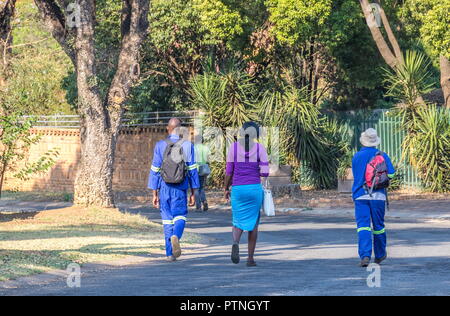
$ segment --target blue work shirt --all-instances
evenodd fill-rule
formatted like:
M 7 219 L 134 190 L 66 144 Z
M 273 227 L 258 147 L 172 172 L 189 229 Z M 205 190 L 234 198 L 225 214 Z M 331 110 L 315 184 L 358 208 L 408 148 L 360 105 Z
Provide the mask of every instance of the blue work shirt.
M 187 165 L 188 172 L 183 182 L 179 184 L 168 184 L 163 182 L 160 172 L 163 160 L 164 152 L 167 146 L 166 141 L 162 140 L 156 144 L 154 151 L 153 159 L 148 182 L 148 188 L 152 190 L 159 190 L 162 184 L 166 185 L 166 186 L 182 190 L 187 190 L 189 187 L 195 189 L 200 187 L 197 165 L 195 161 L 195 156 L 194 147 L 192 143 L 188 141 L 184 141 L 182 145 L 186 165 Z M 176 142 L 181 138 L 177 135 L 169 135 L 168 137 L 172 142 Z
M 352 191 L 352 195 L 354 200 L 368 193 L 364 190 L 366 166 L 374 157 L 379 150 L 373 147 L 363 147 L 360 151 L 355 154 L 352 160 L 352 169 L 354 180 Z M 382 155 L 386 162 L 388 170 L 388 175 L 390 178 L 394 176 L 395 170 L 391 161 L 388 155 L 383 152 Z M 373 193 L 379 193 L 386 194 L 386 189 L 379 189 L 377 190 L 373 190 Z

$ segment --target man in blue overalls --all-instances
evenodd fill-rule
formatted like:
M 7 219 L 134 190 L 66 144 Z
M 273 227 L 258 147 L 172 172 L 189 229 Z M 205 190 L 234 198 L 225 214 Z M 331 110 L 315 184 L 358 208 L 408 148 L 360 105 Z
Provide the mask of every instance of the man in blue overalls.
M 180 184 L 169 184 L 164 182 L 160 174 L 164 152 L 167 146 L 166 140 L 161 140 L 156 145 L 154 151 L 153 160 L 150 172 L 148 187 L 153 191 L 153 206 L 160 209 L 165 236 L 166 254 L 169 261 L 175 261 L 181 254 L 180 240 L 184 231 L 188 210 L 187 195 L 189 186 L 191 189 L 191 194 L 189 198 L 189 205 L 195 204 L 195 192 L 199 186 L 199 179 L 193 144 L 186 139 L 182 144 L 185 162 L 188 170 L 185 179 Z M 182 137 L 185 139 L 181 133 L 181 121 L 177 118 L 173 118 L 168 123 L 167 130 L 169 135 L 168 139 L 175 144 Z
M 387 201 L 387 194 L 386 189 L 373 190 L 372 194 L 368 194 L 365 188 L 365 178 L 366 166 L 376 155 L 380 151 L 376 148 L 381 142 L 375 129 L 369 128 L 360 136 L 360 141 L 363 146 L 361 150 L 354 155 L 352 162 L 352 168 L 354 179 L 352 194 L 355 205 L 355 213 L 359 243 L 359 255 L 361 259 L 361 267 L 367 267 L 370 263 L 372 252 L 372 234 L 373 240 L 375 259 L 375 263 L 379 264 L 387 258 L 386 247 L 386 234 L 384 222 L 386 201 Z M 381 153 L 386 163 L 389 179 L 394 176 L 395 170 L 389 157 L 386 153 Z M 373 229 L 371 226 L 372 221 Z

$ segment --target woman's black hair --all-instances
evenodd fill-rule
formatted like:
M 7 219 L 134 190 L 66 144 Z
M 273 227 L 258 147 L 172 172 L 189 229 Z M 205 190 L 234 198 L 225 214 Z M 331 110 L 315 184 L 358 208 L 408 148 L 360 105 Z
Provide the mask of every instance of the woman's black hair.
M 249 122 L 245 122 L 242 127 L 244 131 L 248 129 L 249 128 L 254 128 L 256 131 L 256 138 L 259 138 L 259 126 L 256 122 L 250 121 Z M 248 136 L 248 134 L 245 135 Z
M 248 133 L 245 133 L 245 131 L 249 128 L 253 128 L 256 132 L 256 138 L 259 139 L 259 126 L 256 122 L 250 121 L 249 122 L 245 122 L 242 127 L 243 131 L 244 131 L 245 143 L 245 151 L 248 152 L 249 152 L 250 148 L 250 137 Z

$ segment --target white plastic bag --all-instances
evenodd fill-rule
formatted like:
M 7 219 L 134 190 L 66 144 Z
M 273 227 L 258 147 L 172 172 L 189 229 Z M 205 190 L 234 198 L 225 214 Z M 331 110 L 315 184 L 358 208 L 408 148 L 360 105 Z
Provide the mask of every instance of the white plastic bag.
M 268 185 L 268 181 L 266 181 L 266 184 L 263 189 L 264 189 L 264 193 L 263 208 L 265 215 L 270 217 L 271 216 L 275 216 L 275 208 L 272 193 Z

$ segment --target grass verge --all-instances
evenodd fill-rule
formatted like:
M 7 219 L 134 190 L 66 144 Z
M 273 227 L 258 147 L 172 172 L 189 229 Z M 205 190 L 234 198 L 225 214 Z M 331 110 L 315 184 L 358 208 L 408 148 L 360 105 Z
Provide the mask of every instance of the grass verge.
M 74 207 L 26 214 L 0 214 L 0 281 L 11 279 L 56 269 L 65 269 L 71 263 L 79 263 L 113 261 L 129 256 L 141 256 L 151 254 L 164 254 L 164 242 L 161 225 L 152 222 L 142 216 L 123 213 L 116 209 L 89 209 Z M 197 235 L 186 233 L 183 237 L 183 244 L 190 245 L 197 243 L 199 239 Z
M 24 191 L 25 192 L 19 191 L 3 191 L 1 200 L 6 202 L 13 201 L 23 201 L 46 202 L 73 202 L 73 194 L 64 192 L 56 192 Z

